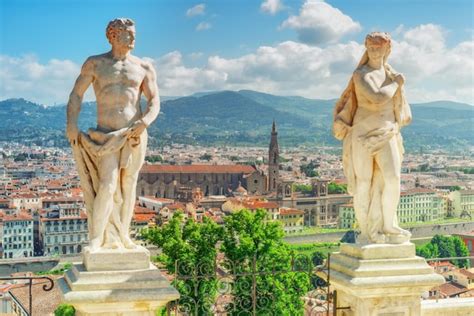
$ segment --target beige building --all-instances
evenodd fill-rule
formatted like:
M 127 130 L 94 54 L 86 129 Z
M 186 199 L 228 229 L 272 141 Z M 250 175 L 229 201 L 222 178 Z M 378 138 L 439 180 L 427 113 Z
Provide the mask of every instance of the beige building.
M 407 191 L 401 192 L 400 199 L 397 211 L 397 215 L 400 223 L 408 223 L 434 221 L 435 220 L 443 219 L 446 215 L 445 199 L 434 190 L 423 188 L 415 188 Z M 353 228 L 355 221 L 355 216 L 353 206 L 352 204 L 339 205 L 339 228 Z
M 425 188 L 415 188 L 410 190 L 405 191 L 400 193 L 400 199 L 397 211 L 398 218 L 400 223 L 425 222 L 443 219 L 446 215 L 445 199 L 434 190 Z
M 460 190 L 458 191 L 454 191 L 450 193 L 450 197 L 453 202 L 453 213 L 454 217 L 467 217 L 471 218 L 474 214 L 474 190 Z
M 338 227 L 339 209 L 339 205 L 346 204 L 352 200 L 352 196 L 345 194 L 328 194 L 328 181 L 324 180 L 313 180 L 312 185 L 313 189 L 311 194 L 308 195 L 298 194 L 294 192 L 287 192 L 291 190 L 291 186 L 285 185 L 286 189 L 283 190 L 283 194 L 278 196 L 278 203 L 282 204 L 280 206 L 298 209 L 304 211 L 304 225 L 307 226 L 334 227 Z

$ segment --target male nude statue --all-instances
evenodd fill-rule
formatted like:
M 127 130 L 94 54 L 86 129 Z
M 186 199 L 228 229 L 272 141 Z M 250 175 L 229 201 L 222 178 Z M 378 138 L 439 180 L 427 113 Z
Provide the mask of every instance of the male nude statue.
M 136 248 L 129 236 L 129 229 L 135 205 L 137 176 L 144 160 L 147 142 L 146 128 L 156 119 L 160 109 L 160 103 L 154 68 L 151 64 L 130 54 L 135 42 L 135 27 L 132 19 L 120 18 L 110 22 L 106 29 L 106 36 L 113 47 L 108 53 L 89 57 L 82 66 L 81 72 L 70 95 L 67 107 L 67 137 L 71 144 L 78 168 L 89 218 L 90 251 L 97 251 L 103 248 Z M 92 83 L 97 101 L 97 129 L 89 129 L 87 133 L 79 132 L 77 123 L 83 95 Z M 146 110 L 142 113 L 140 102 L 142 92 L 148 100 Z
M 358 240 L 362 243 L 401 243 L 409 240 L 410 233 L 399 227 L 396 214 L 400 193 L 400 172 L 403 153 L 403 148 L 400 129 L 411 122 L 411 112 L 403 91 L 404 79 L 403 75 L 397 73 L 386 63 L 391 47 L 391 39 L 387 33 L 374 32 L 367 35 L 365 43 L 366 50 L 346 89 L 335 106 L 333 131 L 336 138 L 343 140 L 343 164 L 348 183 L 349 192 L 353 194 L 355 214 L 362 234 Z

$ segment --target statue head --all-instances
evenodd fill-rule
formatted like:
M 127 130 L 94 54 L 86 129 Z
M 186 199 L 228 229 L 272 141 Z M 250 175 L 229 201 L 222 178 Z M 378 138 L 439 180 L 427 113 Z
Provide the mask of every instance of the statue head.
M 113 46 L 117 45 L 125 47 L 129 49 L 133 49 L 135 42 L 135 25 L 134 21 L 128 18 L 118 18 L 109 22 L 106 29 L 106 36 L 109 42 Z
M 370 59 L 377 59 L 381 58 L 385 64 L 389 55 L 391 51 L 391 39 L 389 34 L 384 32 L 371 32 L 366 36 L 365 41 L 365 45 L 367 53 L 367 57 Z

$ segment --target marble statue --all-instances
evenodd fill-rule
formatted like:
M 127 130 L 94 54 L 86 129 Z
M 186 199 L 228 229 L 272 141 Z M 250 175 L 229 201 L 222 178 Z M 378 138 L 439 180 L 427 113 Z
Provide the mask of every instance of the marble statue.
M 106 29 L 106 36 L 112 47 L 109 52 L 89 57 L 84 63 L 70 95 L 67 107 L 67 137 L 72 147 L 79 173 L 89 220 L 90 251 L 95 252 L 102 249 L 133 249 L 138 246 L 128 236 L 136 198 L 136 186 L 138 174 L 144 160 L 147 143 L 147 134 L 146 129 L 156 118 L 160 109 L 160 103 L 155 72 L 152 64 L 130 54 L 135 45 L 135 24 L 131 19 L 119 18 L 110 22 Z M 97 102 L 97 128 L 90 128 L 86 133 L 78 130 L 78 118 L 84 93 L 92 83 Z M 142 93 L 147 99 L 146 109 L 142 111 L 140 103 Z
M 404 94 L 404 76 L 393 69 L 387 62 L 391 49 L 391 39 L 388 33 L 374 32 L 367 35 L 365 41 L 366 50 L 347 87 L 335 106 L 334 112 L 333 133 L 336 138 L 343 141 L 343 162 L 344 172 L 348 181 L 348 191 L 354 196 L 354 209 L 360 232 L 358 243 L 402 243 L 409 240 L 411 233 L 399 227 L 396 213 L 400 194 L 400 170 L 404 151 L 400 129 L 411 122 L 411 111 Z

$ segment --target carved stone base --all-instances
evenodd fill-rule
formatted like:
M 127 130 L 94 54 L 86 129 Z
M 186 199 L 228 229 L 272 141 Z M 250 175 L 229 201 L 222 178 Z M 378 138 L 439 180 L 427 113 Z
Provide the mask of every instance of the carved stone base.
M 391 244 L 373 244 L 369 245 L 347 244 L 342 245 L 339 252 L 331 255 L 330 270 L 330 281 L 332 289 L 337 291 L 338 307 L 350 307 L 350 310 L 340 310 L 337 315 L 377 316 L 382 315 L 402 316 L 421 315 L 421 294 L 444 282 L 444 278 L 434 272 L 424 259 L 415 255 L 415 245 L 410 242 L 397 245 Z
M 150 254 L 148 250 L 140 245 L 135 249 L 102 249 L 96 252 L 91 252 L 89 247 L 85 247 L 83 253 L 83 262 L 87 271 L 105 271 L 128 270 L 148 269 L 150 262 Z
M 177 299 L 179 296 L 178 292 L 170 286 L 168 281 L 160 272 L 157 268 L 150 263 L 147 269 L 112 271 L 87 271 L 82 263 L 75 263 L 71 269 L 66 273 L 65 278 L 59 280 L 59 284 L 61 288 L 65 302 L 74 306 L 76 310 L 76 315 L 112 315 L 116 316 L 141 315 L 155 315 L 156 310 L 161 307 L 165 306 L 167 302 Z

